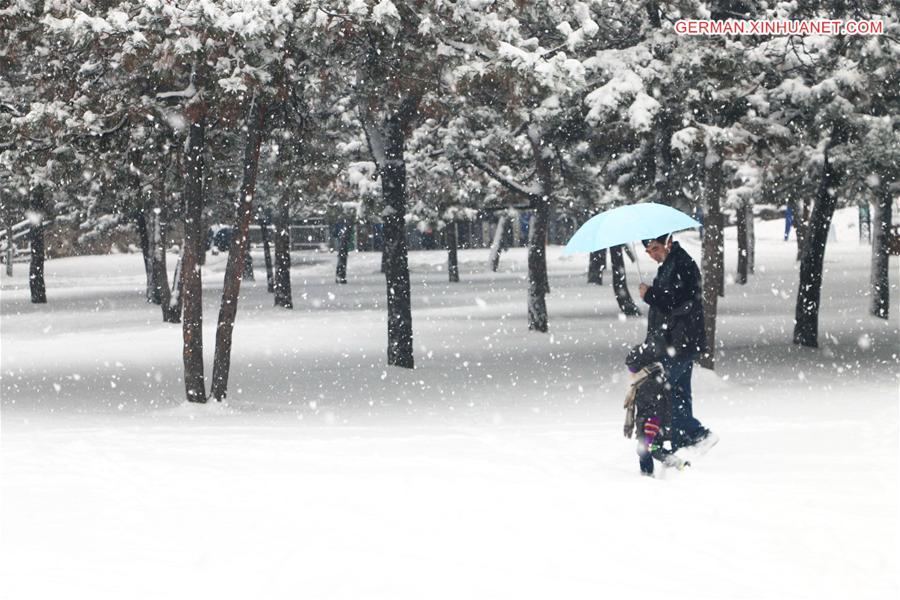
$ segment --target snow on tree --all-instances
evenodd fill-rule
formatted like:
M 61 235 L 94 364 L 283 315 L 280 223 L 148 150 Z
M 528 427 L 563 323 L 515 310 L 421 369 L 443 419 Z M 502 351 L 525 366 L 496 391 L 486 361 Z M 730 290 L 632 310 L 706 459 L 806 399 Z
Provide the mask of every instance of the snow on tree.
M 545 295 L 550 292 L 546 260 L 546 244 L 551 208 L 558 201 L 560 172 L 567 168 L 567 148 L 582 134 L 581 102 L 586 84 L 584 60 L 590 53 L 585 49 L 598 42 L 600 29 L 589 2 L 563 2 L 513 7 L 506 21 L 498 17 L 498 22 L 515 24 L 503 29 L 504 37 L 491 30 L 490 35 L 454 72 L 460 114 L 450 126 L 455 132 L 446 145 L 453 158 L 463 157 L 494 179 L 516 198 L 516 203 L 532 211 L 528 243 L 528 317 L 529 329 L 540 332 L 549 331 Z
M 758 85 L 753 62 L 747 59 L 748 42 L 720 37 L 681 37 L 662 25 L 661 17 L 703 17 L 709 10 L 704 3 L 652 3 L 647 4 L 649 18 L 640 30 L 642 35 L 627 47 L 601 50 L 586 65 L 599 83 L 585 98 L 588 123 L 609 127 L 609 122 L 618 122 L 620 141 L 606 163 L 607 180 L 624 191 L 629 201 L 646 200 L 669 204 L 691 213 L 697 192 L 703 197 L 705 234 L 703 255 L 704 311 L 708 343 L 714 351 L 717 301 L 724 288 L 723 203 L 731 186 L 732 173 L 740 167 L 752 136 L 741 123 L 751 106 L 747 98 Z M 710 368 L 714 366 L 714 352 L 702 356 L 701 363 Z
M 427 119 L 413 132 L 409 144 L 408 158 L 411 195 L 418 200 L 411 208 L 410 217 L 417 220 L 423 230 L 430 227 L 443 233 L 448 255 L 448 278 L 450 282 L 459 282 L 458 251 L 459 243 L 458 228 L 464 223 L 474 221 L 478 214 L 487 208 L 485 201 L 489 196 L 483 189 L 489 185 L 487 178 L 467 161 L 452 160 L 452 154 L 445 151 L 445 142 L 452 134 L 446 130 L 451 114 L 448 110 L 454 103 L 443 101 L 439 104 L 427 106 L 428 112 L 436 116 Z
M 477 49 L 478 33 L 490 30 L 498 34 L 513 23 L 498 17 L 498 12 L 513 8 L 508 2 L 490 12 L 470 3 L 455 4 L 407 2 L 344 0 L 313 5 L 304 13 L 304 23 L 310 28 L 319 47 L 317 64 L 335 69 L 352 81 L 353 93 L 372 160 L 376 166 L 381 185 L 382 201 L 381 219 L 384 225 L 384 264 L 386 280 L 388 317 L 388 364 L 406 368 L 414 367 L 410 287 L 405 230 L 408 199 L 405 148 L 412 130 L 423 119 L 422 106 L 448 87 L 444 80 L 449 64 L 462 60 L 466 53 Z
M 856 40 L 845 49 L 850 69 L 836 73 L 836 77 L 846 81 L 855 81 L 862 92 L 853 102 L 854 111 L 848 117 L 853 132 L 848 149 L 847 174 L 844 195 L 857 198 L 863 204 L 872 203 L 872 238 L 871 297 L 869 312 L 876 317 L 887 319 L 889 314 L 890 290 L 888 275 L 888 241 L 892 224 L 892 201 L 900 192 L 900 82 L 900 74 L 896 68 L 897 60 L 900 56 L 900 23 L 884 14 L 885 34 Z M 881 9 L 886 13 L 886 5 Z
M 99 54 L 108 70 L 120 69 L 127 73 L 151 72 L 156 76 L 145 87 L 125 86 L 114 98 L 129 97 L 133 100 L 151 95 L 156 102 L 175 102 L 184 111 L 172 118 L 187 121 L 187 140 L 184 152 L 185 249 L 183 271 L 185 385 L 189 401 L 206 401 L 202 354 L 202 316 L 199 259 L 202 251 L 203 169 L 208 112 L 225 124 L 240 122 L 243 114 L 247 137 L 241 169 L 243 173 L 236 209 L 236 225 L 226 270 L 226 280 L 220 310 L 212 382 L 212 395 L 220 401 L 226 396 L 234 320 L 248 242 L 248 234 L 265 114 L 271 99 L 291 83 L 290 76 L 301 41 L 293 25 L 297 2 L 288 0 L 276 2 L 225 1 L 217 3 L 190 1 L 175 3 L 149 2 L 124 2 L 109 8 L 73 2 L 57 2 L 43 21 L 48 30 L 79 43 L 91 41 L 102 50 Z
M 412 318 L 406 228 L 411 223 L 442 230 L 448 249 L 448 277 L 457 281 L 457 223 L 477 213 L 529 210 L 528 328 L 542 332 L 549 328 L 545 297 L 549 289 L 545 246 L 552 210 L 580 222 L 601 209 L 638 201 L 665 202 L 687 211 L 705 206 L 704 273 L 708 340 L 714 345 L 717 299 L 724 289 L 723 213 L 736 210 L 739 225 L 738 282 L 752 272 L 752 203 L 763 201 L 796 206 L 801 267 L 794 336 L 796 343 L 815 346 L 824 249 L 831 214 L 840 201 L 875 202 L 876 224 L 872 258 L 872 314 L 886 319 L 889 305 L 885 242 L 890 224 L 890 200 L 897 192 L 897 24 L 891 2 L 786 3 L 678 0 L 617 2 L 568 0 L 550 3 L 347 0 L 313 3 L 296 0 L 193 0 L 102 3 L 16 0 L 0 11 L 0 22 L 13 41 L 0 50 L 0 184 L 4 216 L 49 215 L 81 227 L 86 240 L 101 230 L 137 225 L 146 264 L 148 297 L 162 303 L 164 318 L 175 321 L 182 309 L 186 395 L 191 400 L 206 401 L 202 351 L 201 279 L 203 220 L 235 221 L 217 330 L 212 396 L 226 397 L 233 329 L 248 252 L 249 221 L 272 213 L 276 231 L 272 286 L 277 306 L 290 307 L 289 216 L 352 209 L 344 237 L 374 217 L 384 224 L 389 365 L 413 368 Z M 780 19 L 833 17 L 880 18 L 888 28 L 885 36 L 691 37 L 675 35 L 670 23 L 686 17 Z M 171 291 L 163 259 L 169 224 L 184 220 L 183 261 Z M 622 312 L 637 313 L 624 279 L 622 252 L 614 250 L 613 281 Z M 42 302 L 42 226 L 33 227 L 33 299 Z M 593 256 L 588 273 L 597 281 L 600 256 Z M 501 216 L 496 256 L 507 222 Z
M 767 96 L 773 115 L 778 115 L 777 123 L 788 128 L 795 137 L 795 144 L 805 144 L 810 150 L 794 154 L 799 158 L 808 158 L 810 162 L 792 165 L 796 171 L 812 166 L 817 174 L 814 195 L 807 191 L 804 206 L 811 206 L 808 224 L 801 224 L 800 275 L 795 313 L 794 343 L 805 346 L 818 347 L 818 319 L 825 249 L 832 216 L 841 199 L 854 195 L 846 186 L 853 181 L 852 170 L 854 150 L 871 126 L 878 127 L 870 117 L 885 113 L 885 90 L 889 90 L 887 98 L 896 94 L 891 85 L 893 69 L 878 70 L 884 54 L 896 56 L 898 45 L 892 35 L 875 40 L 866 36 L 809 36 L 801 38 L 777 38 L 768 43 L 769 51 L 779 45 L 784 48 L 774 68 L 776 79 Z M 772 18 L 865 18 L 890 23 L 891 4 L 887 2 L 871 2 L 863 10 L 838 1 L 820 6 L 776 6 L 771 13 Z M 860 65 L 866 62 L 873 67 L 871 77 Z

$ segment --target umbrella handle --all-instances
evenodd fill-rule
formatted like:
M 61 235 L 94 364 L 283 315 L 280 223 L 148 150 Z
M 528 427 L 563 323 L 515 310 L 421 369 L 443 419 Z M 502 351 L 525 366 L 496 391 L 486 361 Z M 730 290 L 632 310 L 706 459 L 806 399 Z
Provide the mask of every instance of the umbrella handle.
M 635 250 L 633 241 L 631 243 L 631 247 L 633 256 L 635 260 L 635 264 L 638 271 L 640 283 L 644 283 L 644 280 L 641 268 L 639 263 L 638 254 Z

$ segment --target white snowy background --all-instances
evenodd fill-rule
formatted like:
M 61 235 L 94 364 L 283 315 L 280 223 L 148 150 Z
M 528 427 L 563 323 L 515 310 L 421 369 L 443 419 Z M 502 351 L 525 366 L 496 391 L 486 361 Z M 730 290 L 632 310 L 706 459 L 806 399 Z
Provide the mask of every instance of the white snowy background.
M 351 254 L 348 286 L 333 285 L 333 255 L 295 254 L 293 312 L 273 308 L 258 264 L 256 283 L 244 282 L 237 320 L 228 403 L 202 406 L 183 404 L 180 327 L 159 322 L 159 308 L 146 301 L 141 254 L 65 258 L 47 262 L 48 305 L 30 305 L 26 264 L 2 282 L 2 452 L 0 456 L 0 598 L 386 598 L 891 598 L 898 593 L 898 398 L 900 347 L 897 313 L 898 265 L 891 257 L 892 317 L 886 323 L 867 314 L 870 247 L 858 243 L 855 209 L 838 211 L 826 253 L 819 350 L 791 344 L 798 269 L 795 243 L 781 241 L 783 222 L 758 222 L 756 272 L 745 287 L 729 282 L 719 305 L 717 370 L 694 370 L 695 412 L 722 440 L 687 471 L 640 478 L 632 441 L 622 437 L 625 349 L 642 338 L 646 319 L 621 320 L 610 287 L 585 284 L 586 256 L 562 258 L 560 247 L 549 248 L 551 335 L 530 334 L 525 318 L 526 248 L 507 251 L 496 274 L 486 267 L 488 250 L 461 250 L 461 284 L 448 284 L 443 251 L 411 252 L 416 370 L 385 367 L 385 290 L 376 252 Z M 211 256 L 204 270 L 208 364 L 225 256 Z M 733 227 L 726 234 L 727 269 L 734 269 L 736 242 Z M 696 259 L 701 251 L 695 232 L 677 236 Z M 629 281 L 636 298 L 637 270 L 629 263 Z M 641 256 L 645 277 L 654 270 Z

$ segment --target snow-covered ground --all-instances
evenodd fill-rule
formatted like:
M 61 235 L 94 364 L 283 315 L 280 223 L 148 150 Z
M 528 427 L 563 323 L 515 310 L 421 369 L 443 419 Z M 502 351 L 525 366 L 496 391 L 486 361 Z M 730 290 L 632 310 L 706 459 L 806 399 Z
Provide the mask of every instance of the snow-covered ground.
M 30 305 L 25 264 L 2 280 L 2 453 L 0 457 L 0 598 L 76 598 L 618 598 L 648 595 L 676 598 L 885 598 L 897 595 L 900 353 L 898 264 L 891 258 L 892 318 L 888 323 L 868 316 L 869 247 L 858 243 L 852 210 L 839 212 L 826 260 L 819 350 L 790 344 L 797 277 L 794 242 L 781 242 L 781 222 L 758 223 L 757 273 L 745 287 L 729 282 L 720 310 L 717 372 L 695 370 L 695 413 L 722 437 L 720 444 L 688 470 L 655 479 L 640 478 L 632 441 L 622 438 L 625 348 L 643 338 L 644 319 L 621 320 L 610 287 L 586 285 L 586 257 L 563 258 L 559 247 L 549 249 L 551 334 L 530 333 L 525 318 L 525 250 L 504 253 L 498 274 L 486 269 L 487 250 L 461 251 L 461 284 L 447 284 L 443 252 L 412 252 L 416 370 L 386 368 L 384 286 L 376 254 L 351 254 L 348 286 L 334 285 L 332 256 L 297 253 L 293 272 L 295 311 L 273 309 L 259 260 L 256 283 L 245 283 L 237 320 L 228 405 L 186 405 L 182 402 L 180 326 L 162 324 L 158 308 L 143 301 L 143 265 L 139 254 L 50 260 L 47 264 L 48 306 Z M 211 257 L 204 272 L 207 368 L 210 361 L 225 256 Z M 726 256 L 730 271 L 735 262 L 734 230 L 728 230 Z M 700 257 L 695 233 L 679 236 L 691 254 Z M 629 280 L 636 297 L 637 271 L 630 265 Z

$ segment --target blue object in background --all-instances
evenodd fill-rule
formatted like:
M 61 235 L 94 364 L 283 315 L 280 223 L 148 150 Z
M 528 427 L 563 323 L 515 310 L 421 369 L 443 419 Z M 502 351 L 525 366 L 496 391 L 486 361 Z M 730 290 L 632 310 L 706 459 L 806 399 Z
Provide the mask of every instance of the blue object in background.
M 522 245 L 526 245 L 528 239 L 530 223 L 531 213 L 521 213 L 519 217 L 520 239 L 522 241 Z
M 229 226 L 220 226 L 216 228 L 209 228 L 207 233 L 206 250 L 210 250 L 214 246 L 219 252 L 228 252 L 230 248 L 231 242 L 233 235 L 233 229 Z
M 784 241 L 787 241 L 792 227 L 793 221 L 793 210 L 791 205 L 789 204 L 786 211 L 785 218 L 785 222 Z
M 384 248 L 383 223 L 374 223 L 372 229 L 372 240 L 373 250 L 378 251 L 382 251 Z

